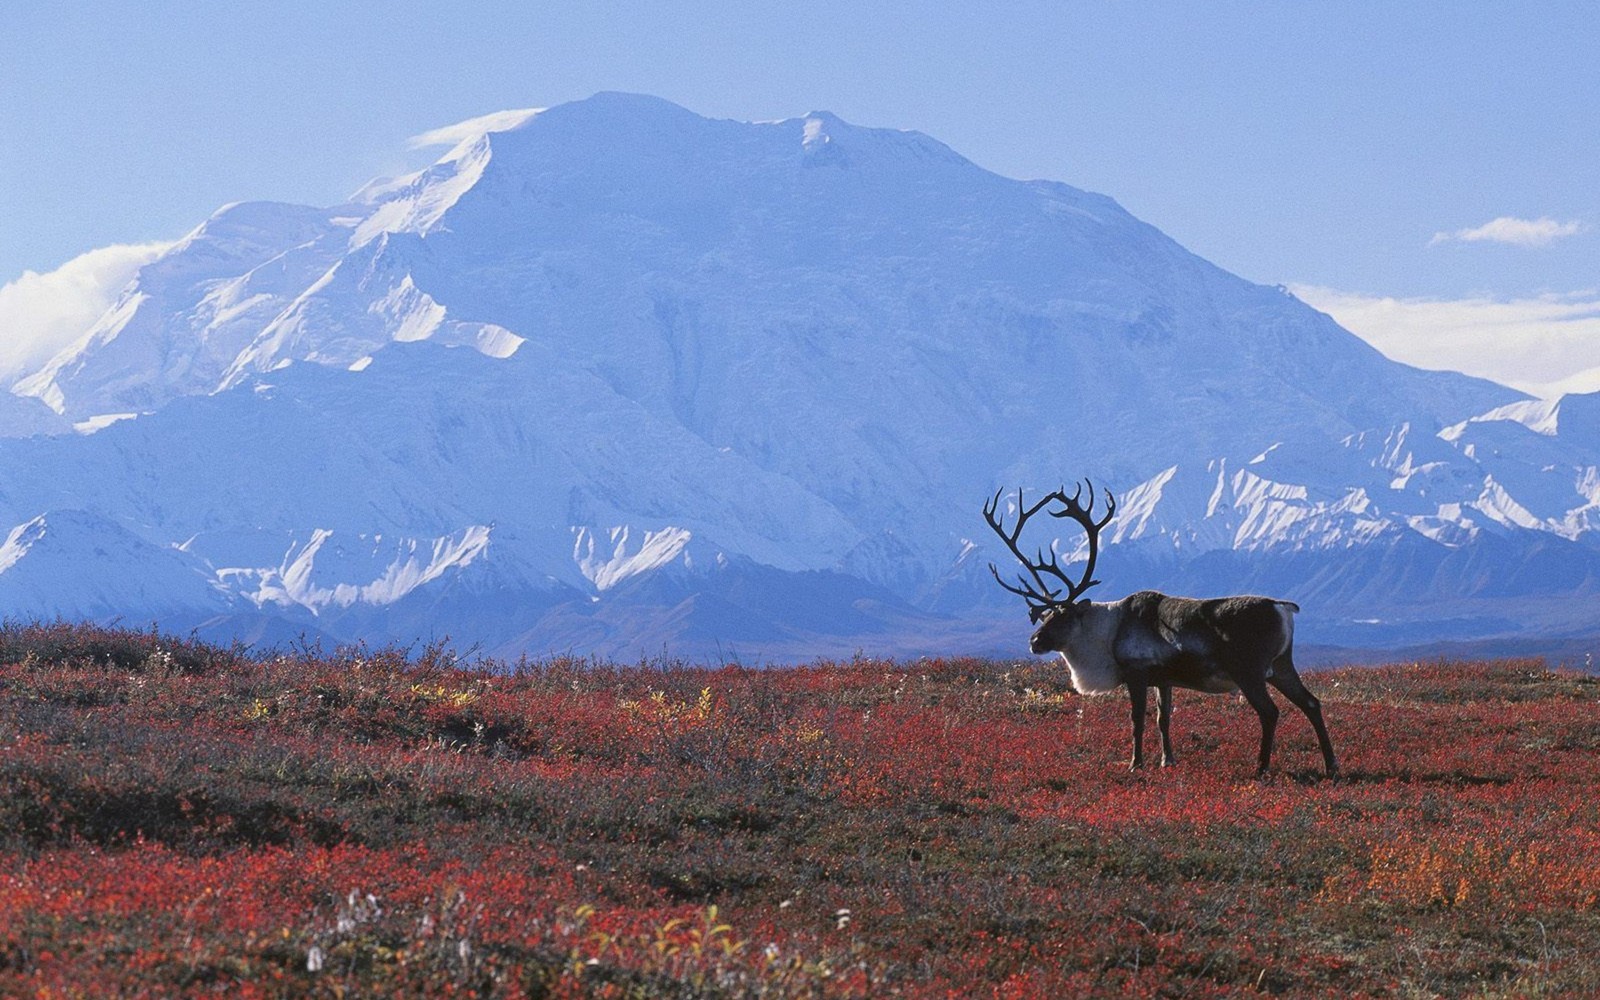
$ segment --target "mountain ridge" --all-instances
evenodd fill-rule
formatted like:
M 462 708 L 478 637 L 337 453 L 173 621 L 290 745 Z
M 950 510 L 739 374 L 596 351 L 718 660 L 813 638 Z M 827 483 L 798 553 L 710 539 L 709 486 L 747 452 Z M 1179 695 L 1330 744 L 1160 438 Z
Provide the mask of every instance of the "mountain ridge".
M 744 634 L 731 607 L 768 623 L 772 648 L 798 649 L 830 617 L 850 643 L 851 600 L 881 609 L 861 638 L 903 650 L 986 632 L 1008 611 L 984 572 L 977 505 L 998 487 L 1091 475 L 1125 495 L 1108 557 L 1141 574 L 1224 591 L 1320 552 L 1315 578 L 1347 552 L 1398 552 L 1390 566 L 1451 566 L 1454 549 L 1483 545 L 1533 553 L 1547 536 L 1587 582 L 1600 520 L 1600 398 L 1569 397 L 1550 407 L 1493 383 L 1398 365 L 1281 289 L 1250 284 L 1205 262 L 1106 198 L 1057 182 L 1002 179 L 921 133 L 862 128 L 822 112 L 760 125 L 704 118 L 657 98 L 603 93 L 583 102 L 483 118 L 503 128 L 463 138 L 432 166 L 327 209 L 250 202 L 226 206 L 145 269 L 92 329 L 11 391 L 43 401 L 81 433 L 0 442 L 0 467 L 23 471 L 0 486 L 0 529 L 58 510 L 83 510 L 200 561 L 234 617 L 366 621 L 343 638 L 384 638 L 380 611 L 485 575 L 473 592 L 552 609 L 551 642 L 598 613 L 612 621 L 605 642 L 716 648 L 716 628 Z M 1351 596 L 1325 615 L 1326 639 L 1407 594 L 1382 584 L 1328 589 Z M 439 629 L 496 643 L 537 642 L 538 629 L 509 610 L 492 627 L 458 608 Z M 1416 613 L 1446 621 L 1486 585 L 1472 575 L 1430 586 Z M 795 591 L 791 628 L 741 578 Z M 422 559 L 473 537 L 470 561 Z M 317 587 L 295 593 L 284 574 L 299 564 Z M 831 573 L 839 606 L 805 581 Z M 1228 552 L 1213 575 L 1183 567 Z M 347 555 L 380 536 L 384 554 Z M 355 596 L 336 609 L 312 591 Z M 380 581 L 417 580 L 404 594 Z

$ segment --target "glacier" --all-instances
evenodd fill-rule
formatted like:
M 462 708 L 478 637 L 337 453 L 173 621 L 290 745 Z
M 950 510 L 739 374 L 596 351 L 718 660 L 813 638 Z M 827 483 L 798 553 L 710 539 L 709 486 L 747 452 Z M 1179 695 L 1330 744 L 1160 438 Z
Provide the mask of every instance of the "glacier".
M 1592 635 L 1600 566 L 1600 394 L 1541 401 L 1487 381 L 1397 364 L 1281 288 L 1255 285 L 1202 260 L 1101 194 L 989 173 L 925 134 L 853 125 L 823 111 L 765 124 L 709 119 L 655 97 L 608 93 L 547 109 L 488 115 L 443 131 L 456 145 L 425 170 L 369 183 L 342 205 L 228 204 L 140 270 L 113 304 L 65 348 L 0 393 L 0 609 L 9 616 L 119 617 L 268 642 L 306 633 L 344 642 L 449 638 L 503 655 L 562 653 L 804 660 L 823 655 L 1021 652 L 1027 622 L 985 569 L 1003 556 L 978 515 L 983 499 L 1002 487 L 1046 488 L 1087 475 L 1122 498 L 1100 571 L 1106 593 L 1153 587 L 1194 594 L 1262 590 L 1303 604 L 1302 636 L 1329 645 L 1393 648 L 1431 642 Z M 1072 555 L 1080 538 L 1037 538 Z

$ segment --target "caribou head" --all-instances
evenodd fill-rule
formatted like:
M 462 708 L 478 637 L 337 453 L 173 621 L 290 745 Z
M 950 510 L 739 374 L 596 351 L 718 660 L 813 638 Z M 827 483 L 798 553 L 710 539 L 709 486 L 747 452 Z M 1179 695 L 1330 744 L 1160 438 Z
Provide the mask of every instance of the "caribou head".
M 1080 694 L 1105 694 L 1125 686 L 1131 699 L 1133 730 L 1133 768 L 1143 765 L 1142 743 L 1149 688 L 1158 690 L 1157 720 L 1161 735 L 1164 766 L 1175 762 L 1169 731 L 1173 686 L 1211 693 L 1238 692 L 1258 714 L 1262 731 L 1257 774 L 1268 770 L 1279 711 L 1267 689 L 1273 686 L 1306 714 L 1317 735 L 1328 775 L 1337 774 L 1337 763 L 1317 698 L 1302 684 L 1292 660 L 1294 602 L 1247 595 L 1201 600 L 1141 591 L 1115 602 L 1093 602 L 1082 597 L 1093 586 L 1101 532 L 1115 515 L 1116 502 L 1110 491 L 1104 492 L 1104 512 L 1096 517 L 1094 484 L 1087 482 L 1087 503 L 1081 485 L 1069 497 L 1063 487 L 1028 505 L 1020 488 L 1016 496 L 1017 523 L 1009 529 L 1001 509 L 1003 489 L 984 504 L 984 518 L 1023 567 L 1015 585 L 1005 580 L 992 562 L 989 568 L 1001 586 L 1025 600 L 1035 629 L 1028 644 L 1034 654 L 1060 653 Z M 1076 523 L 1087 535 L 1087 559 L 1076 581 L 1062 568 L 1055 544 L 1037 548 L 1031 560 L 1019 543 L 1026 523 L 1041 512 Z

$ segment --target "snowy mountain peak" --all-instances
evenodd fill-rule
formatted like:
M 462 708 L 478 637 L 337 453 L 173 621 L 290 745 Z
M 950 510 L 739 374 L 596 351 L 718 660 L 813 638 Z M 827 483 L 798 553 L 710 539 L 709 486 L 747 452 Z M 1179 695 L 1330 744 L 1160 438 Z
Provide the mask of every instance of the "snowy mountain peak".
M 482 136 L 493 133 L 511 131 L 521 127 L 546 108 L 529 108 L 508 110 L 475 117 L 467 120 L 428 131 L 412 138 L 410 145 L 414 148 L 425 148 L 435 146 L 448 146 L 451 150 L 440 159 L 447 161 L 461 158 Z
M 980 501 L 1002 486 L 1045 487 L 1086 474 L 1124 498 L 1100 572 L 1108 589 L 1269 590 L 1321 611 L 1328 629 L 1363 602 L 1465 601 L 1511 580 L 1600 579 L 1600 395 L 1540 403 L 1492 383 L 1397 365 L 1280 289 L 1254 285 L 1199 259 L 1101 194 L 990 174 L 923 133 L 855 126 L 825 111 L 759 124 L 705 118 L 655 97 L 609 93 L 555 107 L 484 115 L 416 137 L 446 152 L 420 172 L 366 186 L 349 203 L 324 209 L 251 201 L 225 206 L 148 266 L 78 341 L 16 384 L 0 416 L 18 436 L 45 427 L 62 437 L 0 441 L 1 597 L 22 608 L 69 607 L 127 614 L 179 598 L 84 584 L 147 568 L 202 619 L 264 616 L 346 637 L 379 637 L 422 626 L 507 646 L 659 651 L 666 640 L 803 642 L 822 633 L 849 650 L 914 642 L 1005 608 L 982 567 L 998 555 L 972 542 Z M 1054 540 L 1065 555 L 1083 544 L 1065 533 Z
M 857 159 L 870 158 L 880 170 L 894 165 L 924 170 L 934 163 L 963 170 L 981 171 L 975 165 L 943 143 L 919 131 L 870 127 L 853 124 L 828 111 L 813 111 L 801 118 L 801 144 L 809 165 L 815 165 L 815 158 L 827 151 L 843 166 L 853 156 Z

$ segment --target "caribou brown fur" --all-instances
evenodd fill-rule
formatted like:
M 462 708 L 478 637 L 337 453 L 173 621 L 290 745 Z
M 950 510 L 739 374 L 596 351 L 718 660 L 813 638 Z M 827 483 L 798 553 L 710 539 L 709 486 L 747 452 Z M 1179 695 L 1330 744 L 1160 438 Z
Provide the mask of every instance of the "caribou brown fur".
M 1006 589 L 1024 596 L 1038 625 L 1029 642 L 1034 654 L 1059 653 L 1067 664 L 1075 688 L 1083 694 L 1106 694 L 1125 686 L 1131 699 L 1133 731 L 1132 768 L 1143 766 L 1143 738 L 1150 688 L 1156 689 L 1163 767 L 1175 762 L 1169 733 L 1172 689 L 1176 686 L 1206 693 L 1240 693 L 1258 715 L 1262 731 L 1257 774 L 1268 771 L 1279 711 L 1267 688 L 1275 687 L 1307 716 L 1317 734 L 1327 774 L 1337 774 L 1338 765 L 1317 698 L 1301 683 L 1292 658 L 1295 603 L 1263 597 L 1241 596 L 1202 600 L 1142 591 L 1115 602 L 1095 602 L 1079 599 L 1096 581 L 1092 579 L 1100 531 L 1115 513 L 1115 499 L 1106 493 L 1106 513 L 1097 519 L 1092 513 L 1095 497 L 1091 484 L 1088 506 L 1081 505 L 1082 491 L 1071 497 L 1057 490 L 1029 508 L 1018 492 L 1016 528 L 1007 532 L 998 514 L 999 494 L 985 508 L 985 517 L 1029 573 L 1018 588 L 1000 580 Z M 1076 520 L 1089 535 L 1089 559 L 1081 578 L 1074 582 L 1062 571 L 1053 548 L 1047 560 L 1042 551 L 1030 561 L 1016 544 L 1027 518 L 1053 505 L 1051 516 Z

